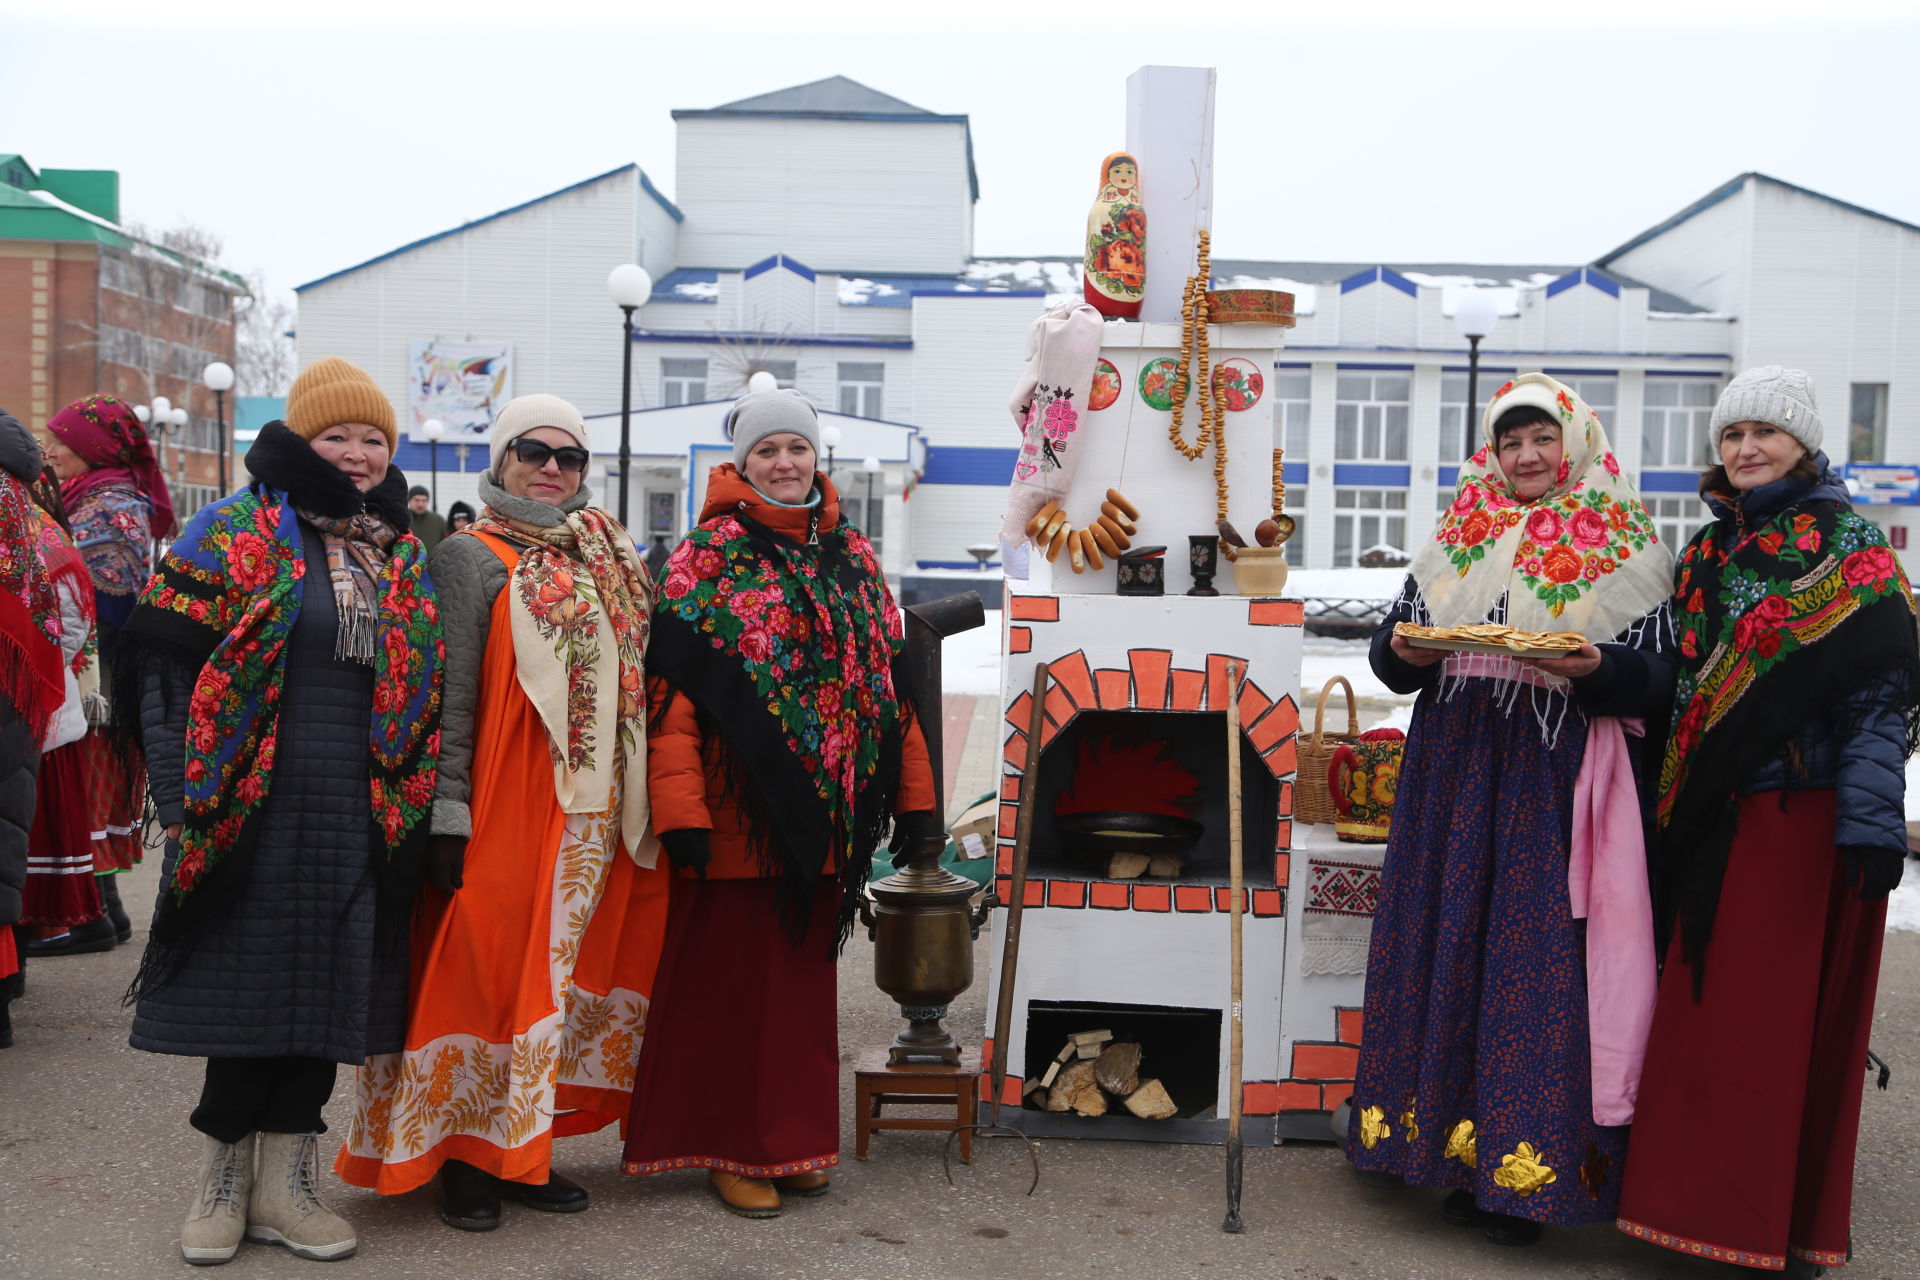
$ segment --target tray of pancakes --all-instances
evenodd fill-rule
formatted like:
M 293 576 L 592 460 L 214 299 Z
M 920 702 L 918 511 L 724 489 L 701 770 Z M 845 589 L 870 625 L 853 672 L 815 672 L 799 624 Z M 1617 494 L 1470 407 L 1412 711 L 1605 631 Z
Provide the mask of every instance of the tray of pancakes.
M 1398 622 L 1394 631 L 1415 647 L 1460 652 L 1493 654 L 1516 657 L 1563 657 L 1576 651 L 1587 642 L 1583 634 L 1571 632 L 1539 632 L 1525 631 L 1501 624 L 1482 624 L 1446 627 L 1424 626 L 1408 622 Z

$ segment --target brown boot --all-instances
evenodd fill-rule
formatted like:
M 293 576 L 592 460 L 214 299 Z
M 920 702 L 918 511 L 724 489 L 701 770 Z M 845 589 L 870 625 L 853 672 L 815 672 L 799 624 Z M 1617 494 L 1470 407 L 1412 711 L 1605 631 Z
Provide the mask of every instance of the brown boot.
M 738 1216 L 749 1218 L 770 1218 L 779 1216 L 782 1211 L 782 1203 L 778 1193 L 767 1179 L 744 1177 L 719 1170 L 711 1170 L 709 1176 L 710 1186 L 728 1211 Z
M 817 1170 L 779 1177 L 773 1180 L 774 1184 L 780 1191 L 808 1197 L 824 1195 L 828 1191 L 830 1179 L 828 1173 L 822 1170 Z

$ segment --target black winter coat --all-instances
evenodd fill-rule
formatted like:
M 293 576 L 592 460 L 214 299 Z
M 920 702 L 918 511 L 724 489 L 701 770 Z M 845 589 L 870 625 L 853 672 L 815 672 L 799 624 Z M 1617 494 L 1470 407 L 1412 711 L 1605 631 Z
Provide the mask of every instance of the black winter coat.
M 26 723 L 18 717 L 13 703 L 0 697 L 0 928 L 18 922 L 22 913 L 22 894 L 27 871 L 29 834 L 36 804 L 39 751 Z

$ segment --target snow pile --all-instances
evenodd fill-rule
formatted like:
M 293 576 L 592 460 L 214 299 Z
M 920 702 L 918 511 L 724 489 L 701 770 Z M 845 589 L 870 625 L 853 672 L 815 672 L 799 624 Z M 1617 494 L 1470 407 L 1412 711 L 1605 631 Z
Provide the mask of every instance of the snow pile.
M 1542 287 L 1559 277 L 1551 273 L 1536 272 L 1523 279 L 1500 279 L 1469 275 L 1444 275 L 1404 270 L 1400 274 L 1416 285 L 1441 289 L 1442 315 L 1453 316 L 1462 297 L 1470 292 L 1484 293 L 1493 299 L 1501 316 L 1516 316 L 1520 314 L 1520 296 L 1523 289 Z
M 672 292 L 677 299 L 686 301 L 709 302 L 717 301 L 720 291 L 720 287 L 717 281 L 693 281 L 678 283 L 672 286 Z
M 977 259 L 970 263 L 962 274 L 961 279 L 989 289 L 1039 290 L 1045 293 L 1047 307 L 1082 298 L 1082 263 L 1078 260 L 1050 259 L 993 260 Z
M 894 286 L 864 278 L 841 278 L 838 285 L 838 304 L 845 306 L 865 306 L 872 297 L 897 296 L 901 291 Z

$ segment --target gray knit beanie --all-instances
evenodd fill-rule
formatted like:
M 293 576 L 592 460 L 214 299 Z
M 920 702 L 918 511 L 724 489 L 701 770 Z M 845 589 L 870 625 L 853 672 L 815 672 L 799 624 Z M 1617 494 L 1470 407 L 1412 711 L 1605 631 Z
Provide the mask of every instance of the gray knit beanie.
M 820 448 L 818 416 L 814 406 L 795 389 L 781 389 L 772 391 L 750 393 L 737 399 L 728 411 L 725 428 L 733 443 L 733 456 L 736 467 L 744 468 L 745 461 L 755 445 L 769 435 L 785 432 L 795 433 L 807 439 L 817 454 Z
M 1810 376 L 1803 370 L 1767 365 L 1744 370 L 1729 383 L 1717 401 L 1711 417 L 1710 435 L 1716 446 L 1724 428 L 1735 423 L 1748 421 L 1769 423 L 1791 434 L 1811 454 L 1820 452 L 1824 431 L 1815 403 Z

